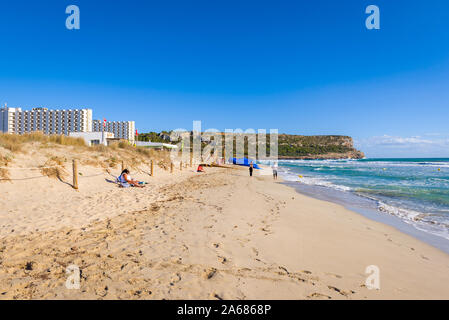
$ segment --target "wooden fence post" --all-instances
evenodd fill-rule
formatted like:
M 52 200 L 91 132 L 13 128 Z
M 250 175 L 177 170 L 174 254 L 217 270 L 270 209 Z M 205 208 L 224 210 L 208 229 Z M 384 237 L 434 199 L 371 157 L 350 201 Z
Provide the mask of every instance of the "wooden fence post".
M 76 190 L 78 190 L 78 174 L 77 161 L 74 159 L 72 163 L 73 171 L 73 188 Z
M 151 175 L 153 178 L 154 174 L 154 164 L 152 159 L 151 161 Z
M 173 173 L 173 164 L 171 161 L 170 168 L 170 173 Z
M 191 152 L 190 157 L 190 166 L 192 169 L 193 161 L 193 155 Z

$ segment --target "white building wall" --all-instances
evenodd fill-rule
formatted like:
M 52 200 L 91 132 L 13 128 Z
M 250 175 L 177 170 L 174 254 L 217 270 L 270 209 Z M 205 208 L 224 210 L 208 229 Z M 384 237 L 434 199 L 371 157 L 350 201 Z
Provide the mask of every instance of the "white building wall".
M 49 110 L 45 108 L 35 108 L 31 110 L 22 111 L 20 108 L 11 108 L 5 107 L 0 110 L 0 129 L 4 132 L 20 134 L 36 131 L 40 131 L 46 134 L 62 134 L 67 135 L 71 132 L 92 132 L 92 109 Z
M 114 134 L 109 132 L 70 132 L 68 136 L 78 138 L 83 138 L 88 146 L 99 144 L 107 145 L 107 139 L 112 139 L 114 138 Z
M 16 110 L 20 112 L 20 109 L 13 108 L 9 108 L 5 107 L 0 109 L 0 131 L 2 132 L 9 133 L 13 133 L 15 128 L 15 116 Z
M 135 121 L 114 121 L 112 122 L 106 122 L 105 131 L 114 133 L 115 138 L 124 139 L 130 141 L 135 141 Z M 93 120 L 92 131 L 97 132 L 103 132 L 103 121 L 97 120 Z

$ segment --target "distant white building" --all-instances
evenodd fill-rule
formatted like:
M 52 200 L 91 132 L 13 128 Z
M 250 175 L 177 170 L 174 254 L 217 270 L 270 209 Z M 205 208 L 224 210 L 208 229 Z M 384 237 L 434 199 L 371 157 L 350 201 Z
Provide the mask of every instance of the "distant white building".
M 46 134 L 59 134 L 68 135 L 73 132 L 103 132 L 103 122 L 99 120 L 92 120 L 92 109 L 78 109 L 56 110 L 50 110 L 46 108 L 34 108 L 31 110 L 23 110 L 20 108 L 10 108 L 6 106 L 0 109 L 0 131 L 5 133 L 22 134 L 36 131 L 40 131 Z M 114 134 L 115 138 L 127 140 L 133 142 L 135 141 L 135 121 L 115 121 L 113 122 L 106 122 L 104 131 L 109 132 Z
M 92 109 L 86 109 L 51 110 L 45 108 L 34 108 L 31 110 L 23 110 L 20 108 L 10 108 L 5 105 L 0 111 L 0 131 L 7 133 L 22 134 L 36 131 L 40 131 L 46 134 L 62 134 L 67 135 L 71 132 L 87 132 L 92 131 Z
M 108 145 L 108 139 L 114 139 L 114 134 L 109 132 L 72 132 L 68 134 L 70 137 L 79 138 L 83 138 L 88 146 L 97 145 L 101 144 L 104 145 Z
M 123 139 L 134 142 L 135 140 L 135 121 L 121 121 L 105 122 L 105 127 L 103 130 L 104 122 L 99 120 L 93 120 L 92 132 L 100 132 L 104 131 L 113 133 L 115 136 L 115 138 Z

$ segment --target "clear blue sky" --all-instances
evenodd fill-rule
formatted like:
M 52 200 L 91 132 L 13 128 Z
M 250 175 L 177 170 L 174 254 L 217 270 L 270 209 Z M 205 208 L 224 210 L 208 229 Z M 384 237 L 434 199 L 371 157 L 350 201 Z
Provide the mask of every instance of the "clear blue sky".
M 204 129 L 249 128 L 277 128 L 281 132 L 296 134 L 340 134 L 354 136 L 358 146 L 370 156 L 449 156 L 449 1 L 358 0 L 256 1 L 249 0 L 135 1 L 50 0 L 28 1 L 17 0 L 0 2 L 0 103 L 20 107 L 46 106 L 50 108 L 87 107 L 94 109 L 94 118 L 105 118 L 109 120 L 135 120 L 140 132 L 181 128 L 192 129 L 192 120 L 202 120 Z M 79 5 L 81 13 L 81 30 L 65 29 L 65 7 L 71 4 Z M 379 6 L 381 13 L 381 30 L 365 29 L 365 9 L 370 3 Z

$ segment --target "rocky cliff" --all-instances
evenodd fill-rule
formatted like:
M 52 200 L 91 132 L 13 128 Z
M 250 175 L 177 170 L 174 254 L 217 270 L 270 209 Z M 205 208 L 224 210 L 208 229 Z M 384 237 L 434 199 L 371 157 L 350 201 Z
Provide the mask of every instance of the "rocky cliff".
M 280 134 L 278 142 L 279 146 L 278 152 L 280 159 L 359 159 L 364 158 L 364 153 L 354 148 L 352 137 L 346 136 L 329 135 L 327 136 L 310 136 L 294 135 Z

